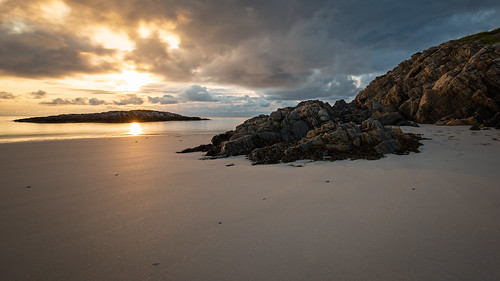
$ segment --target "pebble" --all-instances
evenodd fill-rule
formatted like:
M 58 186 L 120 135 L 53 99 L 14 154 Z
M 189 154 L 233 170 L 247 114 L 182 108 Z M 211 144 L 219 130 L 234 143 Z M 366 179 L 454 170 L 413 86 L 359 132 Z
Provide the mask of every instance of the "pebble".
M 226 167 L 230 167 L 236 165 L 233 163 L 229 163 L 231 164 L 227 164 Z

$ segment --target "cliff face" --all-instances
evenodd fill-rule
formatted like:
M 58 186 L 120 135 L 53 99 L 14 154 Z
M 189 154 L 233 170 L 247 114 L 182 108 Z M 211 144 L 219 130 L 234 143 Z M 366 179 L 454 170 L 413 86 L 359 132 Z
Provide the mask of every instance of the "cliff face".
M 376 78 L 363 90 L 356 97 L 353 104 L 364 109 L 373 109 L 381 104 L 392 107 L 408 119 L 422 123 L 432 123 L 448 125 L 475 125 L 496 126 L 500 125 L 500 28 L 490 32 L 486 32 L 450 41 L 429 49 L 421 53 L 414 54 L 410 59 L 402 62 L 395 68 L 384 75 Z

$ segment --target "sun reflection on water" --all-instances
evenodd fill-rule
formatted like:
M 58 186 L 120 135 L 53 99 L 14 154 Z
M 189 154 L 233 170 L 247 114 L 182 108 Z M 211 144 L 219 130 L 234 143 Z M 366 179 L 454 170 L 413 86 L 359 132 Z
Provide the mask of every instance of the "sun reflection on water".
M 129 129 L 129 134 L 132 135 L 136 136 L 142 134 L 143 132 L 142 128 L 141 128 L 139 123 L 133 122 L 135 123 L 131 123 Z

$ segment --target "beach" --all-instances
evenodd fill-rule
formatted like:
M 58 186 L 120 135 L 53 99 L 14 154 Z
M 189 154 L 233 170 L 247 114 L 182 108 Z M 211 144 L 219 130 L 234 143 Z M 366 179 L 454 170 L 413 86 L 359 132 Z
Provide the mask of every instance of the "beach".
M 176 154 L 182 149 L 210 142 L 211 135 L 179 135 L 121 137 L 9 143 L 0 144 L 0 280 L 500 280 L 500 157 L 500 130 L 471 131 L 468 126 L 446 127 L 423 124 L 420 128 L 402 127 L 404 131 L 424 134 L 420 152 L 407 155 L 387 155 L 384 159 L 326 162 L 300 162 L 253 166 L 243 156 L 201 161 L 202 153 Z

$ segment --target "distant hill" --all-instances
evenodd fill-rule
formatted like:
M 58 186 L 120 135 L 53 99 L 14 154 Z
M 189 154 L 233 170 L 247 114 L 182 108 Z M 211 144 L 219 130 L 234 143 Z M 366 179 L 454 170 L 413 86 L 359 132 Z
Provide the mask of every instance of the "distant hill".
M 119 123 L 142 122 L 174 121 L 208 120 L 200 117 L 188 117 L 173 113 L 167 112 L 147 110 L 131 110 L 129 111 L 112 111 L 99 113 L 79 114 L 66 114 L 43 117 L 35 117 L 13 120 L 16 122 L 47 123 Z
M 493 30 L 472 35 L 456 40 L 452 40 L 413 55 L 410 59 L 402 62 L 395 68 L 384 75 L 376 78 L 363 90 L 356 97 L 353 104 L 360 108 L 372 110 L 377 107 L 386 106 L 402 114 L 405 118 L 421 123 L 431 123 L 447 125 L 475 125 L 490 126 L 500 128 L 500 28 Z

